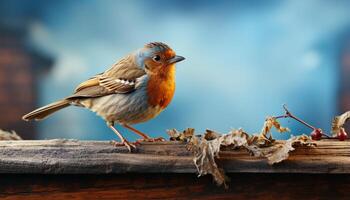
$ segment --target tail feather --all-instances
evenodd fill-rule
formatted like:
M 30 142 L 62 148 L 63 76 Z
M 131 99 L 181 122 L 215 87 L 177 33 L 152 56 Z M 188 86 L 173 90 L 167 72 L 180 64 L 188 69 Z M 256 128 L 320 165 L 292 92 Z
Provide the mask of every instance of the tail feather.
M 41 120 L 45 118 L 51 114 L 70 105 L 70 101 L 66 100 L 62 100 L 55 102 L 45 106 L 37 109 L 23 116 L 22 119 L 26 121 L 33 120 Z

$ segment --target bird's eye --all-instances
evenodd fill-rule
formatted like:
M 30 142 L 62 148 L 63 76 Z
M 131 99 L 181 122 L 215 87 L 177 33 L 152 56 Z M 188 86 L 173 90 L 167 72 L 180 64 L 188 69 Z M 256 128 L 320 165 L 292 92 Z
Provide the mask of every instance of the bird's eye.
M 159 62 L 161 58 L 160 57 L 159 55 L 155 55 L 153 58 L 154 61 Z

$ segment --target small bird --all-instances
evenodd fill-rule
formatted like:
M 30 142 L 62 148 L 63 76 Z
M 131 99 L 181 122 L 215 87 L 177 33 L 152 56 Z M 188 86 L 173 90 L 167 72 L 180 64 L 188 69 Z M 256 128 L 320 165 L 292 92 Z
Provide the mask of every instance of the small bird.
M 147 121 L 155 117 L 168 106 L 173 97 L 175 90 L 175 63 L 180 62 L 186 58 L 178 55 L 166 44 L 159 42 L 153 42 L 146 45 L 142 48 L 126 56 L 116 63 L 104 72 L 96 75 L 78 85 L 73 94 L 63 99 L 37 109 L 23 116 L 22 119 L 26 121 L 33 120 L 41 120 L 55 112 L 71 105 L 83 107 L 93 111 L 107 122 L 107 126 L 120 138 L 121 144 L 126 146 L 129 151 L 136 148 L 134 144 L 125 139 L 121 133 L 113 125 L 119 124 L 139 135 L 146 141 L 156 141 L 146 134 L 132 127 L 131 125 Z

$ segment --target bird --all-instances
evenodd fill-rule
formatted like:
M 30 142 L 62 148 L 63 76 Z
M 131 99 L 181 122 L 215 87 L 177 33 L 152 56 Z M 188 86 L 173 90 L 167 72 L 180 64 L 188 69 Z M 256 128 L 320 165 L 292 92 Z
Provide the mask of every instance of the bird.
M 95 113 L 106 121 L 107 126 L 118 136 L 121 141 L 118 145 L 125 145 L 130 152 L 136 148 L 135 144 L 128 141 L 115 127 L 116 124 L 124 127 L 141 136 L 143 141 L 153 141 L 157 140 L 134 128 L 132 125 L 145 122 L 158 116 L 169 104 L 174 96 L 175 88 L 175 64 L 185 59 L 185 58 L 176 54 L 167 44 L 160 42 L 152 42 L 145 45 L 141 48 L 127 55 L 118 61 L 105 71 L 90 78 L 78 85 L 73 94 L 62 99 L 37 109 L 23 116 L 22 119 L 26 121 L 35 120 L 42 120 L 59 110 L 71 106 L 76 106 L 86 108 Z

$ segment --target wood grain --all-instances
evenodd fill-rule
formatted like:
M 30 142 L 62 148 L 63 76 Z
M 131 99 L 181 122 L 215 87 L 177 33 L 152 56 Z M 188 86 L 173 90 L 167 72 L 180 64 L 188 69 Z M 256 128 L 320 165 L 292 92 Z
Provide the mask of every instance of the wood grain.
M 85 175 L 44 175 L 30 174 L 20 175 L 16 174 L 8 175 L 2 175 L 0 181 L 0 200 L 6 200 L 19 199 L 24 200 L 47 199 L 53 200 L 60 199 L 80 200 L 81 199 L 98 199 L 102 200 L 113 199 L 194 199 L 202 200 L 207 199 L 286 199 L 290 200 L 299 199 L 322 199 L 326 200 L 333 199 L 350 199 L 349 186 L 350 188 L 350 175 L 346 174 L 281 174 L 277 173 L 273 174 L 259 173 L 234 173 L 228 174 L 230 181 L 228 190 L 215 186 L 210 176 L 197 178 L 195 174 L 182 174 L 168 173 L 154 174 L 150 173 L 144 174 L 133 174 Z
M 317 141 L 317 148 L 300 147 L 292 153 L 289 158 L 281 163 L 272 166 L 267 164 L 265 159 L 252 157 L 245 150 L 223 150 L 218 161 L 219 165 L 223 167 L 231 181 L 227 190 L 222 187 L 217 187 L 210 176 L 198 178 L 193 164 L 191 152 L 187 151 L 185 143 L 175 142 L 141 143 L 136 153 L 128 153 L 125 147 L 115 147 L 105 141 L 84 141 L 55 139 L 57 140 L 15 141 L 0 141 L 0 198 L 5 200 L 20 199 L 32 200 L 37 199 L 70 199 L 74 200 L 85 199 L 196 199 L 202 200 L 207 199 L 350 199 L 350 194 L 347 190 L 350 186 L 350 141 L 341 142 L 334 140 L 327 140 Z
M 169 142 L 143 143 L 139 145 L 136 153 L 128 153 L 125 147 L 115 147 L 106 141 L 82 141 L 74 140 L 56 139 L 54 140 L 42 140 L 4 141 L 0 141 L 0 173 L 59 174 L 94 174 L 123 173 L 196 173 L 196 169 L 192 160 L 192 154 L 186 148 L 186 144 L 179 142 Z M 313 148 L 305 147 L 301 147 L 291 153 L 289 158 L 281 163 L 270 166 L 265 159 L 253 157 L 243 150 L 224 150 L 220 155 L 218 163 L 228 172 L 271 173 L 350 173 L 350 140 L 342 142 L 335 140 L 323 140 L 317 142 L 317 147 Z

